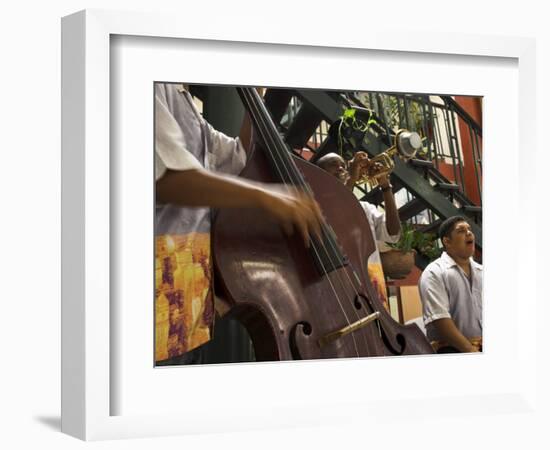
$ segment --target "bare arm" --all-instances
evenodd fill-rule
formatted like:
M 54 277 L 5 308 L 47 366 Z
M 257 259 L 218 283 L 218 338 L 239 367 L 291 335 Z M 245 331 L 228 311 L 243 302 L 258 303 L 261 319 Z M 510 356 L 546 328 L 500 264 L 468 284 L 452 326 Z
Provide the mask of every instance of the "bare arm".
M 401 228 L 400 220 L 392 190 L 390 189 L 384 190 L 384 188 L 390 187 L 389 177 L 386 175 L 378 177 L 377 181 L 383 190 L 383 194 L 386 218 L 385 218 L 387 231 L 391 236 L 395 236 L 400 232 Z M 368 155 L 364 152 L 357 152 L 354 157 L 350 162 L 349 173 L 350 175 L 345 184 L 348 188 L 352 190 L 366 168 L 368 167 L 369 161 Z
M 168 170 L 156 183 L 156 198 L 158 202 L 182 206 L 224 208 L 259 208 L 270 214 L 284 229 L 289 235 L 295 228 L 301 233 L 305 245 L 309 247 L 309 236 L 313 233 L 320 236 L 320 224 L 322 217 L 318 206 L 314 200 L 299 192 L 277 190 L 275 186 L 251 182 L 242 178 L 207 171 L 202 168 L 182 171 L 174 171 Z
M 378 179 L 380 187 L 382 188 L 384 201 L 386 226 L 388 233 L 393 236 L 397 235 L 400 232 L 401 228 L 400 220 L 396 205 L 394 196 L 391 187 L 388 176 L 383 176 Z
M 477 348 L 471 344 L 469 340 L 459 331 L 452 319 L 448 318 L 442 318 L 432 322 L 427 326 L 433 326 L 441 338 L 451 346 L 462 352 L 478 352 Z
M 221 175 L 201 169 L 190 169 L 192 170 L 176 171 L 168 170 L 156 183 L 156 198 L 159 203 L 174 204 L 179 206 L 220 208 L 227 207 L 261 207 L 261 195 L 259 186 L 252 185 L 239 178 L 226 175 Z

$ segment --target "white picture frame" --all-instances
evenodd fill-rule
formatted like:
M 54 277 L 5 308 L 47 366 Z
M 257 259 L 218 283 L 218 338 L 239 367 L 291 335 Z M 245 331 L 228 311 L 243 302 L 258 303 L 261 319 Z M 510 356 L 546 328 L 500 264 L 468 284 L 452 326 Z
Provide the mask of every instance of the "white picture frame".
M 113 322 L 110 299 L 114 292 L 111 277 L 111 187 L 118 182 L 111 169 L 112 136 L 110 132 L 112 37 L 116 35 L 236 45 L 246 51 L 253 46 L 256 52 L 270 49 L 273 44 L 284 55 L 299 47 L 336 57 L 341 53 L 351 58 L 360 58 L 363 51 L 373 51 L 383 55 L 407 55 L 409 62 L 427 55 L 444 55 L 449 61 L 492 58 L 517 64 L 518 86 L 511 107 L 519 112 L 518 124 L 512 123 L 511 143 L 507 146 L 518 174 L 510 176 L 518 191 L 509 199 L 516 211 L 523 211 L 521 230 L 527 230 L 537 222 L 533 199 L 524 194 L 535 189 L 527 161 L 519 158 L 519 148 L 535 148 L 533 127 L 535 123 L 535 47 L 533 39 L 450 34 L 385 32 L 371 29 L 341 34 L 311 32 L 306 37 L 287 30 L 283 38 L 276 28 L 257 25 L 245 30 L 219 21 L 214 31 L 203 26 L 200 21 L 183 24 L 178 18 L 162 13 L 153 14 L 88 10 L 64 18 L 62 24 L 62 228 L 62 432 L 87 440 L 159 436 L 214 431 L 229 431 L 358 421 L 357 417 L 385 416 L 387 421 L 407 415 L 429 417 L 433 408 L 440 408 L 441 416 L 468 415 L 473 407 L 483 414 L 497 414 L 505 410 L 520 414 L 536 414 L 536 352 L 533 345 L 524 344 L 535 342 L 536 328 L 529 325 L 530 317 L 522 310 L 513 317 L 502 316 L 515 327 L 510 339 L 512 360 L 521 366 L 491 392 L 470 388 L 460 391 L 450 388 L 444 397 L 445 386 L 434 387 L 434 393 L 408 397 L 399 391 L 385 402 L 376 396 L 371 403 L 368 395 L 339 402 L 332 397 L 314 402 L 308 396 L 303 404 L 290 402 L 284 397 L 277 402 L 269 397 L 252 412 L 250 405 L 260 401 L 249 394 L 240 410 L 207 411 L 197 408 L 200 413 L 157 411 L 113 414 L 113 398 L 124 383 L 113 379 L 113 337 L 121 332 Z M 383 370 L 394 372 L 404 366 L 398 359 L 385 359 L 375 365 L 358 360 L 348 361 L 245 365 L 241 367 L 176 369 L 180 375 L 207 380 L 216 379 L 216 370 L 242 381 L 252 369 L 256 379 L 281 378 L 288 381 L 302 377 L 322 377 L 319 372 L 328 372 L 337 379 L 345 371 Z M 464 354 L 455 359 L 443 357 L 445 370 L 457 370 L 460 366 L 475 367 L 482 363 Z M 523 309 L 536 310 L 536 290 L 534 285 L 521 285 Z M 504 361 L 501 347 L 491 339 L 483 361 Z M 534 244 L 515 249 L 517 261 L 536 261 Z M 528 268 L 515 262 L 511 274 L 515 269 L 519 280 L 527 279 L 526 270 L 537 272 L 532 265 Z M 512 285 L 508 306 L 516 308 L 520 282 Z M 483 143 L 486 149 L 500 142 L 490 127 Z M 191 81 L 217 82 L 215 75 L 208 79 Z M 488 326 L 492 321 L 489 307 Z M 230 396 L 225 401 L 238 401 Z M 495 306 L 493 312 L 502 312 Z

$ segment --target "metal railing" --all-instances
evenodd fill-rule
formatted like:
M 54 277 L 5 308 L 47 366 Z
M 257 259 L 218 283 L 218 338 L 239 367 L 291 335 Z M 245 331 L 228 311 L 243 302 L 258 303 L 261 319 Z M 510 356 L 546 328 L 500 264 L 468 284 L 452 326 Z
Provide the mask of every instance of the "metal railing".
M 482 192 L 482 131 L 480 125 L 471 118 L 452 97 L 405 94 L 368 92 L 364 93 L 355 93 L 351 98 L 357 98 L 365 106 L 373 111 L 383 122 L 388 135 L 400 128 L 406 128 L 419 133 L 423 139 L 424 147 L 417 157 L 434 162 L 434 166 L 452 182 L 458 184 L 460 192 L 474 204 L 481 206 Z M 466 175 L 473 171 L 473 180 Z
M 456 185 L 449 198 L 457 207 L 468 206 L 481 206 L 482 192 L 482 127 L 472 119 L 452 97 L 444 96 L 374 92 L 341 92 L 338 96 L 343 108 L 354 106 L 371 110 L 378 122 L 376 135 L 382 138 L 393 135 L 399 128 L 406 128 L 420 133 L 423 143 L 423 149 L 417 154 L 417 158 L 432 162 L 435 170 L 428 179 L 432 185 L 439 184 Z M 328 136 L 329 123 L 322 121 L 304 146 L 315 153 Z M 293 95 L 281 123 L 283 129 L 294 120 L 303 104 L 299 97 Z M 366 195 L 367 185 L 359 188 Z M 426 211 L 423 215 L 425 221 Z

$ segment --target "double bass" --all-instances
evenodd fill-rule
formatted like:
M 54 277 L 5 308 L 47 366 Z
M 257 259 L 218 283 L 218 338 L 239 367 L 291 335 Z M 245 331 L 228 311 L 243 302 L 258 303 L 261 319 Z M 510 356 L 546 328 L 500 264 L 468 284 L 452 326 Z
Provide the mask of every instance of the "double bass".
M 238 319 L 246 328 L 253 342 L 256 360 L 263 361 L 406 355 L 433 353 L 432 347 L 416 325 L 401 325 L 393 319 L 380 300 L 368 277 L 367 258 L 376 248 L 365 213 L 352 192 L 333 176 L 291 153 L 282 139 L 258 92 L 253 88 L 238 88 L 238 92 L 251 118 L 257 137 L 255 146 L 240 176 L 263 183 L 282 183 L 304 191 L 317 201 L 323 214 L 320 237 L 311 236 L 310 248 L 306 248 L 298 233 L 288 237 L 275 221 L 256 209 L 225 209 L 219 211 L 213 225 L 213 258 L 217 289 L 230 305 L 230 315 Z

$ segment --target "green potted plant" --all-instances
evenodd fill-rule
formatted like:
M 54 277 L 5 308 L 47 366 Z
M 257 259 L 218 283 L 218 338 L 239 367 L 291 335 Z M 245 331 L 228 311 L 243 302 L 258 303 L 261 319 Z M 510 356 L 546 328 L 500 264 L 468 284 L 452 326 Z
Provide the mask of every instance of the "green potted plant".
M 436 259 L 440 254 L 440 250 L 437 246 L 436 241 L 436 236 L 431 233 L 425 233 L 418 230 L 410 223 L 404 222 L 402 226 L 400 239 L 395 243 L 387 244 L 392 250 L 381 253 L 381 260 L 385 275 L 394 279 L 401 279 L 406 277 L 411 271 L 415 264 L 415 254 L 417 252 L 430 261 Z
M 364 143 L 366 134 L 370 127 L 377 122 L 373 115 L 372 111 L 365 108 L 355 107 L 345 109 L 340 117 L 330 128 L 329 133 L 336 141 L 339 154 L 346 160 L 351 160 L 357 151 L 365 151 Z

